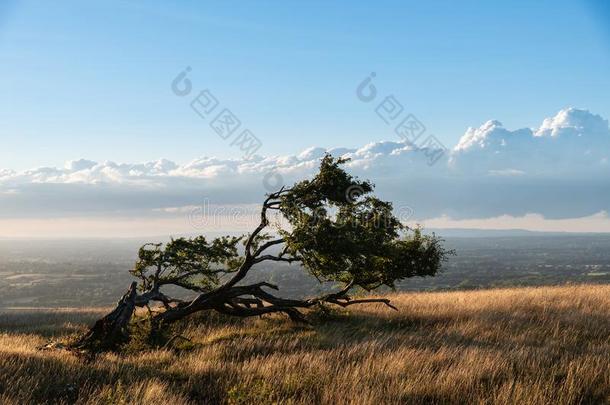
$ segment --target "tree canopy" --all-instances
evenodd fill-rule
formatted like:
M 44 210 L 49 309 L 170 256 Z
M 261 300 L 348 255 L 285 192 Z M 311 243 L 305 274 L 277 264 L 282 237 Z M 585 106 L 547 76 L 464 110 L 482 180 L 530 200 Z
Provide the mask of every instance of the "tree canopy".
M 419 228 L 412 229 L 401 223 L 393 213 L 392 204 L 373 196 L 373 183 L 353 177 L 343 167 L 349 160 L 326 155 L 321 161 L 319 170 L 314 177 L 267 195 L 261 207 L 260 222 L 251 233 L 238 237 L 226 236 L 209 240 L 203 236 L 173 239 L 167 244 L 146 244 L 140 248 L 137 261 L 131 272 L 137 279 L 119 302 L 115 310 L 101 319 L 79 340 L 78 345 L 85 346 L 106 341 L 111 346 L 128 338 L 128 324 L 136 307 L 147 306 L 155 302 L 162 303 L 162 309 L 150 316 L 154 327 L 159 328 L 199 311 L 210 310 L 237 316 L 253 316 L 276 312 L 285 313 L 295 321 L 305 322 L 302 310 L 316 305 L 329 304 L 345 306 L 361 303 L 379 302 L 394 308 L 387 298 L 354 299 L 350 295 L 357 287 L 369 291 L 385 286 L 394 288 L 397 282 L 410 277 L 435 275 L 450 252 L 444 249 L 440 239 L 433 235 L 424 235 Z M 243 284 L 246 275 L 269 262 L 294 263 L 321 282 L 332 282 L 340 285 L 336 292 L 306 299 L 285 298 L 272 294 L 268 290 L 278 290 L 278 286 L 265 282 Z M 189 299 L 170 297 L 162 290 L 170 285 L 195 294 Z M 285 220 L 285 225 L 272 225 L 269 216 L 274 212 Z

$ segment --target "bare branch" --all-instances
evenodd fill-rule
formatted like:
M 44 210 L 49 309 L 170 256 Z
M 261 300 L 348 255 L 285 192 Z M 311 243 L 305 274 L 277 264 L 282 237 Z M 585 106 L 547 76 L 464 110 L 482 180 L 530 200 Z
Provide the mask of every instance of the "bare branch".
M 226 305 L 213 308 L 218 311 L 225 314 L 242 317 L 247 317 L 267 314 L 270 313 L 282 312 L 287 314 L 293 321 L 298 322 L 307 323 L 306 319 L 303 316 L 298 310 L 292 307 L 270 306 L 265 306 L 252 308 L 237 307 Z
M 278 239 L 266 242 L 257 249 L 253 255 L 255 257 L 259 255 L 265 250 L 272 246 L 280 244 L 285 242 L 283 238 L 282 239 Z
M 278 261 L 290 263 L 297 261 L 301 261 L 301 258 L 292 256 L 290 257 L 285 257 L 269 255 L 264 255 L 257 258 L 253 261 L 254 264 L 259 263 L 265 261 Z
M 398 308 L 391 304 L 391 302 L 389 299 L 379 298 L 372 298 L 368 299 L 363 299 L 349 300 L 341 301 L 337 299 L 333 299 L 325 301 L 327 302 L 339 305 L 343 307 L 347 307 L 347 306 L 356 304 L 373 303 L 382 303 L 395 310 L 398 311 Z

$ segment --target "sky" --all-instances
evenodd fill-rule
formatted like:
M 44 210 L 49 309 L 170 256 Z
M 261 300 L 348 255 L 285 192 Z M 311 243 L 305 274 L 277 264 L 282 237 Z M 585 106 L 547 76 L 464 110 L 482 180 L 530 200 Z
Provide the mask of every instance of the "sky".
M 353 158 L 352 170 L 377 182 L 379 193 L 410 209 L 409 219 L 438 226 L 607 231 L 608 175 L 610 96 L 610 7 L 600 1 L 471 1 L 285 2 L 43 1 L 6 1 L 0 8 L 0 236 L 68 235 L 73 236 L 181 232 L 194 228 L 184 217 L 207 201 L 244 207 L 255 204 L 265 188 L 265 174 L 279 169 L 284 182 L 310 175 L 321 152 L 330 149 Z M 378 107 L 390 95 L 401 106 L 399 120 L 410 114 L 425 130 L 446 152 L 439 161 L 429 166 L 422 151 L 407 150 L 394 125 L 386 123 Z M 227 108 L 241 124 L 226 140 L 210 126 L 216 114 Z M 233 140 L 246 128 L 261 142 L 255 155 L 247 156 Z M 205 118 L 195 112 L 190 103 L 205 89 L 218 106 Z M 377 95 L 374 101 L 363 101 L 357 87 L 369 77 Z M 175 78 L 188 68 L 189 94 L 177 95 L 186 82 Z

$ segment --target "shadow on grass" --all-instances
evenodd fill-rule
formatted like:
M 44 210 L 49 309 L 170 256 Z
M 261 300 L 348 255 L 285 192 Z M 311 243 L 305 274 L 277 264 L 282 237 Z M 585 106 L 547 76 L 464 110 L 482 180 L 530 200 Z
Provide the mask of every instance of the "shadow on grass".
M 107 311 L 103 310 L 75 310 L 33 309 L 6 310 L 0 310 L 0 332 L 34 334 L 46 338 L 62 336 L 86 330 L 87 325 L 91 325 L 101 316 Z
M 333 350 L 343 346 L 353 346 L 357 344 L 375 343 L 378 347 L 393 350 L 399 347 L 436 351 L 442 349 L 481 349 L 507 352 L 521 348 L 531 350 L 545 348 L 577 355 L 588 351 L 588 345 L 595 344 L 602 345 L 610 339 L 610 316 L 575 311 L 554 314 L 551 320 L 540 314 L 493 310 L 482 310 L 457 317 L 442 315 L 422 315 L 402 314 L 388 316 L 344 311 L 336 311 L 309 314 L 313 324 L 306 326 L 295 326 L 285 319 L 276 316 L 263 319 L 264 326 L 240 329 L 209 341 L 206 345 L 222 345 L 223 360 L 243 361 L 253 357 L 277 354 L 289 354 L 302 350 Z M 566 341 L 552 336 L 551 329 L 562 331 L 573 331 L 574 340 Z M 293 341 L 286 345 L 287 337 Z M 591 325 L 608 326 L 595 328 Z
M 169 367 L 175 359 L 166 362 L 158 361 L 151 364 L 140 364 L 129 359 L 121 359 L 114 361 L 107 359 L 89 363 L 82 362 L 70 357 L 64 357 L 48 353 L 13 353 L 0 351 L 0 396 L 18 403 L 66 403 L 85 402 L 92 399 L 99 401 L 106 399 L 108 403 L 130 403 L 135 400 L 125 388 L 139 384 L 144 384 L 156 381 L 168 383 L 170 390 L 176 393 L 187 391 L 188 396 L 198 403 L 222 403 L 229 388 L 226 384 L 226 376 L 222 371 L 210 370 L 193 372 L 186 374 Z M 109 398 L 101 397 L 100 390 L 106 388 L 104 394 Z

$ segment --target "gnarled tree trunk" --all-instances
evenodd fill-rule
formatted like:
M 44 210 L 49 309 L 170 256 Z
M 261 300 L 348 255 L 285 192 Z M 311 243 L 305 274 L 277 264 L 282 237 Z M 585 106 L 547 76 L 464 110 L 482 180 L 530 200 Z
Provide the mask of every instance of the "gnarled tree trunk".
M 114 310 L 96 322 L 78 341 L 73 344 L 73 347 L 82 349 L 115 348 L 120 344 L 126 342 L 129 338 L 128 326 L 135 310 L 137 293 L 136 289 L 137 284 L 134 280 L 128 290 L 118 302 Z

